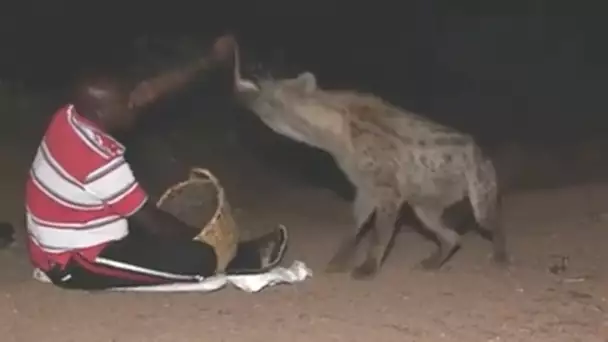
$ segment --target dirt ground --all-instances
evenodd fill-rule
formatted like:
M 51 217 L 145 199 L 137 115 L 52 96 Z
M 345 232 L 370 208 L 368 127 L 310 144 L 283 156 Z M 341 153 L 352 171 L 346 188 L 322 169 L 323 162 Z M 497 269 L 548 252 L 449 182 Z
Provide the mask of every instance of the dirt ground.
M 222 178 L 239 224 L 246 230 L 264 229 L 281 222 L 290 229 L 292 238 L 287 262 L 296 259 L 304 261 L 316 272 L 312 278 L 298 285 L 273 287 L 256 294 L 248 294 L 229 288 L 210 294 L 146 294 L 69 292 L 33 281 L 21 239 L 14 247 L 0 252 L 0 339 L 5 342 L 25 342 L 43 340 L 48 342 L 229 341 L 414 341 L 418 342 L 453 341 L 534 341 L 593 342 L 608 341 L 608 248 L 608 185 L 596 184 L 549 190 L 515 192 L 506 196 L 504 215 L 513 262 L 508 270 L 495 269 L 490 259 L 491 245 L 472 231 L 464 237 L 462 248 L 442 271 L 427 272 L 416 269 L 415 265 L 435 247 L 415 232 L 407 231 L 399 234 L 395 246 L 380 275 L 373 281 L 354 282 L 346 275 L 326 275 L 321 271 L 344 233 L 352 226 L 349 203 L 328 189 L 301 184 L 277 173 L 250 156 L 243 154 L 238 157 L 231 155 L 230 162 L 215 157 L 206 163 Z M 2 149 L 4 202 L 0 209 L 0 216 L 20 225 L 23 209 L 23 183 L 34 146 L 18 149 L 5 145 Z M 549 268 L 566 265 L 562 273 L 552 274 Z

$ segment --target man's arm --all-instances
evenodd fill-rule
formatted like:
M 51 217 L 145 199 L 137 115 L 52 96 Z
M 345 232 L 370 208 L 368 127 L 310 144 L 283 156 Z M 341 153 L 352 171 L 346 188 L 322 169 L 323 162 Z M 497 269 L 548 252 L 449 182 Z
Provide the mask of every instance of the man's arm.
M 129 95 L 129 107 L 133 109 L 145 106 L 155 101 L 160 97 L 187 84 L 198 73 L 211 68 L 212 63 L 205 59 L 200 59 L 189 65 L 172 70 L 147 80 L 141 81 Z
M 224 35 L 216 40 L 210 54 L 193 62 L 186 66 L 180 67 L 139 83 L 132 92 L 129 97 L 129 107 L 132 108 L 142 107 L 156 100 L 165 94 L 184 86 L 194 78 L 199 73 L 216 67 L 223 62 L 227 61 L 232 54 L 232 50 L 235 44 L 234 37 L 230 35 Z

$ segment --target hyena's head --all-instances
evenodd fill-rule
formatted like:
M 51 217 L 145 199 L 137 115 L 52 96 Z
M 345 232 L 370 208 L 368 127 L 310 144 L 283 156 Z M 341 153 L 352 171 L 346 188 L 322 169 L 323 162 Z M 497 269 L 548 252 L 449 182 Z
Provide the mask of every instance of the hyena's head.
M 318 91 L 316 77 L 310 72 L 304 72 L 293 78 L 274 79 L 267 71 L 245 79 L 241 74 L 238 45 L 235 50 L 234 81 L 235 91 L 240 102 L 253 112 L 270 128 L 277 133 L 306 144 L 325 149 L 329 137 L 337 135 L 342 131 L 343 119 L 338 113 L 325 108 L 316 102 L 315 98 Z

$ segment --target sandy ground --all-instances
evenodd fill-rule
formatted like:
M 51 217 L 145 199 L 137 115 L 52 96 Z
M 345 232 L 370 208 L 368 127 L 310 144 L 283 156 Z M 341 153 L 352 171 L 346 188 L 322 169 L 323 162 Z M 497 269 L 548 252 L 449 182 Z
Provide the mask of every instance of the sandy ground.
M 473 232 L 465 236 L 462 250 L 439 272 L 427 272 L 415 269 L 416 264 L 435 247 L 415 232 L 401 232 L 392 253 L 378 278 L 372 281 L 354 282 L 346 275 L 325 275 L 322 270 L 342 236 L 351 226 L 349 203 L 330 190 L 300 184 L 280 176 L 251 158 L 232 156 L 230 164 L 216 158 L 206 165 L 221 176 L 238 220 L 245 230 L 263 229 L 281 222 L 291 228 L 292 238 L 288 260 L 301 259 L 316 271 L 313 278 L 299 285 L 274 287 L 257 294 L 248 294 L 229 288 L 210 294 L 133 294 L 68 292 L 30 279 L 31 271 L 21 242 L 0 254 L 0 340 L 7 342 L 25 342 L 41 340 L 49 342 L 226 341 L 417 341 L 424 342 L 447 341 L 538 341 L 591 342 L 608 341 L 608 248 L 608 185 L 599 184 L 513 193 L 506 197 L 504 215 L 513 262 L 508 270 L 497 270 L 490 261 L 490 244 Z M 0 216 L 19 224 L 22 216 L 22 186 L 32 150 L 3 147 L 4 168 L 1 187 L 5 190 Z M 568 259 L 564 273 L 552 274 L 548 269 Z

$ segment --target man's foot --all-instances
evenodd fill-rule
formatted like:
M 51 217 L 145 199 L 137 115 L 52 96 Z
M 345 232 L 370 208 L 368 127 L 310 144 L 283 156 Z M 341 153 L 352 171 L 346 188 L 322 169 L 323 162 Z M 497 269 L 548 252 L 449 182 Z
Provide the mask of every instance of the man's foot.
M 287 229 L 283 226 L 280 226 L 271 232 L 254 239 L 239 243 L 236 256 L 227 266 L 225 273 L 234 275 L 241 274 L 256 274 L 263 273 L 277 266 L 282 260 L 286 254 L 288 239 Z
M 262 238 L 266 245 L 261 245 L 260 254 L 262 269 L 270 269 L 277 266 L 281 262 L 285 255 L 287 250 L 288 234 L 286 227 L 280 224 L 279 227 L 272 232 L 262 237 Z

